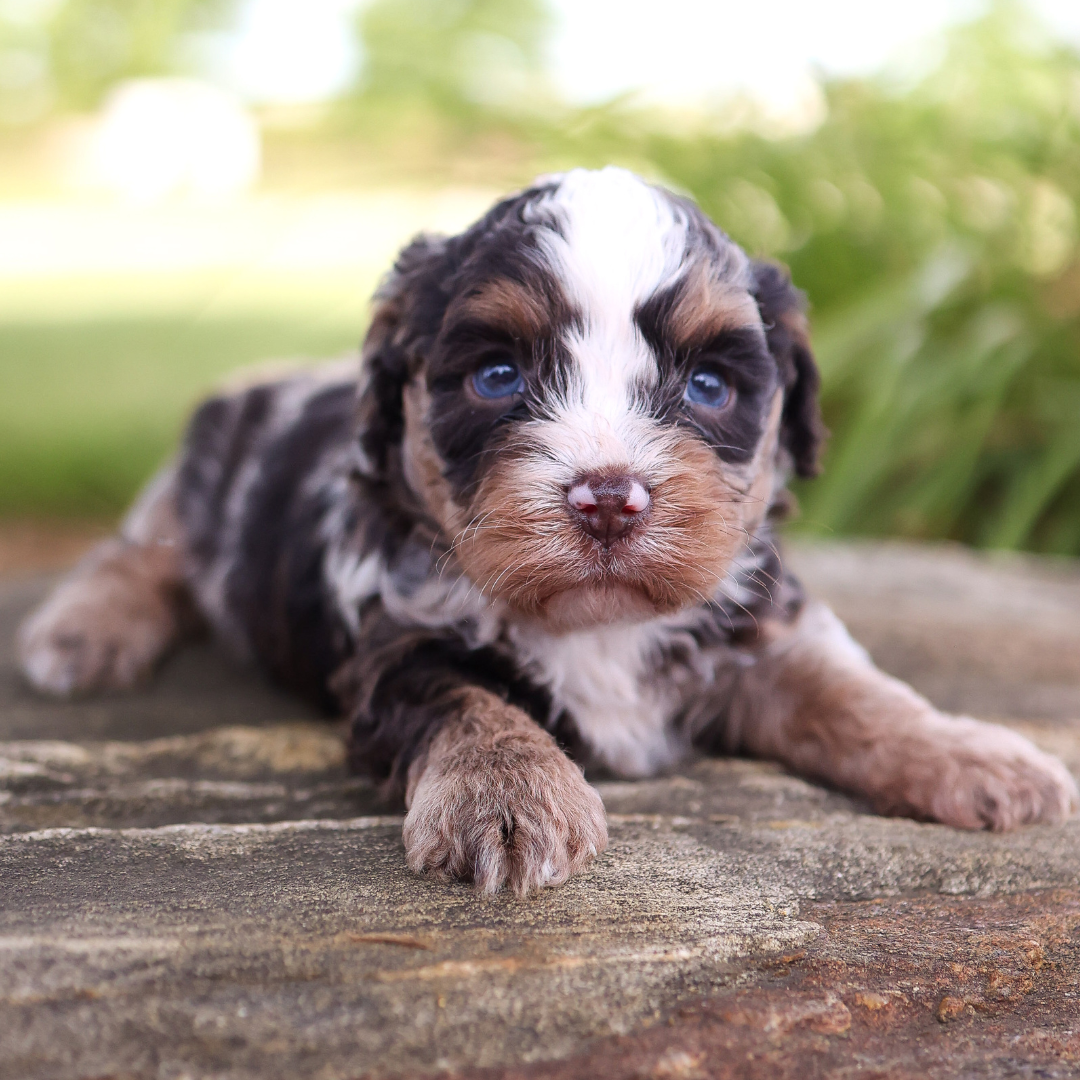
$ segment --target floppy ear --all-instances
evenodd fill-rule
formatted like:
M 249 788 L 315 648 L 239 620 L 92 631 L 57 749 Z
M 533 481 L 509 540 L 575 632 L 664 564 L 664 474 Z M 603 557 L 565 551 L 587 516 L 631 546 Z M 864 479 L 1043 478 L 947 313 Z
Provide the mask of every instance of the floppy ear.
M 784 404 L 781 422 L 780 442 L 791 456 L 797 475 L 804 477 L 814 477 L 819 470 L 818 456 L 828 433 L 821 419 L 818 397 L 820 378 L 810 346 L 804 294 L 793 286 L 787 271 L 773 264 L 754 261 L 752 267 L 755 283 L 754 292 L 765 328 L 768 347 L 777 363 L 784 388 Z
M 404 425 L 402 397 L 405 385 L 419 368 L 427 347 L 437 334 L 447 302 L 445 283 L 450 271 L 449 242 L 442 238 L 422 235 L 413 240 L 400 254 L 394 268 L 376 292 L 373 318 L 362 347 L 361 393 L 359 403 L 360 438 L 361 446 L 374 472 L 381 478 L 388 478 L 402 441 Z

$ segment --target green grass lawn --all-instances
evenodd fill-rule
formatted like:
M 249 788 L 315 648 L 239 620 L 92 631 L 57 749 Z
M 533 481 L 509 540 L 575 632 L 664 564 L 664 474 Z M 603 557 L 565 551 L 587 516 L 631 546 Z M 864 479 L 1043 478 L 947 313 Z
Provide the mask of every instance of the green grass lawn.
M 110 304 L 76 297 L 68 307 L 45 291 L 71 289 L 61 284 L 40 285 L 19 304 L 0 302 L 0 516 L 115 516 L 174 447 L 191 406 L 227 371 L 268 359 L 316 360 L 335 356 L 359 344 L 371 284 L 348 281 L 324 292 L 299 289 L 289 298 L 271 293 L 236 304 L 208 304 L 200 290 L 178 284 L 171 302 L 146 302 L 137 289 L 104 289 Z

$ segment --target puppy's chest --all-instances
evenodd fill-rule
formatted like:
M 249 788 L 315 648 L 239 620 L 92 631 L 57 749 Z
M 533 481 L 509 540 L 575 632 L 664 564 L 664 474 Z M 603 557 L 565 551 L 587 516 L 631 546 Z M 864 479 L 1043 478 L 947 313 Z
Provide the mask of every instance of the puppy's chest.
M 678 761 L 690 749 L 685 735 L 672 723 L 686 701 L 708 679 L 690 663 L 672 663 L 666 654 L 674 636 L 666 625 L 645 624 L 607 627 L 555 636 L 533 628 L 509 627 L 507 633 L 523 670 L 552 695 L 553 717 L 565 711 L 596 758 L 621 776 L 647 776 Z

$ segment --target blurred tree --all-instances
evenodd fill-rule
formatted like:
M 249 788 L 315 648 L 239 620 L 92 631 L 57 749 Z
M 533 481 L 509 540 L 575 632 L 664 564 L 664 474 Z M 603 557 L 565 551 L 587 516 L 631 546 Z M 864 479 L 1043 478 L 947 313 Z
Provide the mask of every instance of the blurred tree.
M 178 70 L 180 57 L 178 46 L 185 35 L 219 26 L 234 7 L 232 0 L 64 0 L 48 24 L 50 65 L 59 101 L 65 106 L 80 108 L 96 105 L 110 86 L 124 78 L 163 74 Z
M 0 125 L 21 125 L 41 119 L 54 104 L 54 95 L 48 61 L 48 36 L 39 13 L 11 0 L 0 0 Z
M 225 26 L 236 5 L 235 0 L 60 0 L 56 3 L 0 0 L 0 122 L 18 123 L 39 120 L 52 108 L 81 109 L 95 106 L 114 83 L 126 78 L 184 71 L 183 44 L 191 35 Z
M 500 115 L 533 112 L 555 104 L 544 77 L 544 46 L 553 21 L 544 0 L 377 0 L 361 9 L 357 24 L 365 57 L 356 97 L 361 103 L 400 107 L 425 106 L 460 119 L 482 113 Z

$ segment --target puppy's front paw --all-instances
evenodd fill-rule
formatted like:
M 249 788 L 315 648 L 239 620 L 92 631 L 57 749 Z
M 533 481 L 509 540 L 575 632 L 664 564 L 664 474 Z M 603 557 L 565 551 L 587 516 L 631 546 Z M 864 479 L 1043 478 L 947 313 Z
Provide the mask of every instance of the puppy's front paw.
M 178 620 L 169 596 L 154 576 L 150 560 L 138 552 L 131 554 L 111 541 L 102 551 L 95 564 L 75 572 L 20 628 L 18 639 L 19 660 L 26 679 L 39 691 L 62 696 L 102 690 L 127 689 L 146 676 L 177 634 Z
M 500 701 L 503 717 L 496 721 L 489 706 L 454 721 L 437 736 L 427 756 L 423 771 L 411 786 L 411 801 L 403 832 L 408 862 L 413 871 L 425 872 L 441 880 L 473 881 L 482 892 L 494 893 L 507 883 L 519 897 L 543 886 L 560 884 L 586 866 L 607 844 L 606 820 L 601 798 L 545 731 Z
M 933 759 L 916 764 L 914 772 L 919 778 L 909 790 L 918 816 L 928 817 L 954 827 L 1006 831 L 1026 824 L 1063 822 L 1077 810 L 1080 798 L 1075 780 L 1057 758 L 1043 752 L 1021 735 L 1001 726 L 964 717 L 941 717 L 943 738 L 930 744 Z

